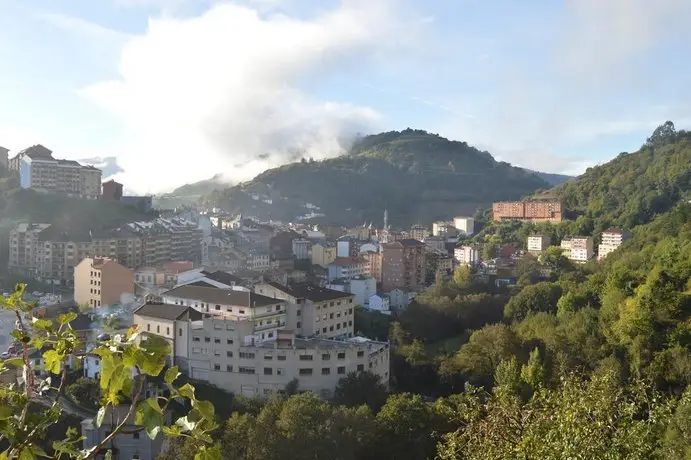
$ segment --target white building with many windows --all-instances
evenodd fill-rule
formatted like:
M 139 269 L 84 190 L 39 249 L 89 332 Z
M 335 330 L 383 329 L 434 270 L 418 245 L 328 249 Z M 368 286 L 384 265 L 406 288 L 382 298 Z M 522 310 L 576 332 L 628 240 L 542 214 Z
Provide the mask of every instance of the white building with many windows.
M 594 256 L 593 238 L 589 236 L 577 236 L 579 237 L 566 238 L 562 240 L 561 247 L 564 251 L 563 254 L 572 261 L 579 263 L 584 263 L 590 260 Z
M 602 232 L 601 241 L 598 247 L 598 260 L 602 260 L 608 255 L 619 247 L 630 235 L 618 228 L 610 228 Z
M 533 252 L 541 252 L 548 248 L 551 243 L 551 239 L 549 235 L 537 234 L 539 235 L 533 235 L 528 237 L 527 243 L 527 247 L 528 251 Z

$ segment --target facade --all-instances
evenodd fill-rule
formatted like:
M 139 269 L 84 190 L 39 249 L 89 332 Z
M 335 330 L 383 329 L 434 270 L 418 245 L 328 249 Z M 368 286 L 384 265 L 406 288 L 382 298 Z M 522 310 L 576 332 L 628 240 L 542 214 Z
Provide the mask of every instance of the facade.
M 145 213 L 150 212 L 153 208 L 153 202 L 151 196 L 121 196 L 119 201 L 126 206 L 130 206 L 135 208 L 139 211 Z
M 89 306 L 93 308 L 118 303 L 122 294 L 134 294 L 134 275 L 132 271 L 112 259 L 86 257 L 74 268 L 74 298 L 77 304 Z
M 454 237 L 458 235 L 458 231 L 455 226 L 453 222 L 443 221 L 433 222 L 432 231 L 432 236 Z
M 527 247 L 528 251 L 535 252 L 539 252 L 543 251 L 548 247 L 549 247 L 551 243 L 551 239 L 549 235 L 534 235 L 528 237 L 527 243 Z
M 52 158 L 52 151 L 41 145 L 37 144 L 27 148 L 19 152 L 15 156 L 8 160 L 8 165 L 10 170 L 19 173 L 20 168 L 22 161 L 25 157 L 40 158 Z
M 429 251 L 434 252 L 438 254 L 447 254 L 446 243 L 446 237 L 442 236 L 429 236 L 423 240 Z
M 562 239 L 561 247 L 564 251 L 564 255 L 574 262 L 580 263 L 584 263 L 590 260 L 594 256 L 593 242 L 593 238 L 589 236 L 585 237 L 575 237 Z
M 9 241 L 9 255 L 8 268 L 10 272 L 29 277 L 37 277 L 38 261 L 42 253 L 42 246 L 39 240 L 39 236 L 42 231 L 50 227 L 50 224 L 41 223 L 37 224 L 22 223 L 10 230 Z
M 111 179 L 112 180 L 107 181 L 102 184 L 102 192 L 101 199 L 107 202 L 119 202 L 123 195 L 123 185 Z
M 8 170 L 9 164 L 8 154 L 9 150 L 5 148 L 0 146 L 0 167 Z
M 514 220 L 539 222 L 543 221 L 548 222 L 559 222 L 563 219 L 562 212 L 563 214 L 562 204 L 558 201 L 529 201 L 507 202 L 497 202 L 493 203 L 493 217 L 494 221 Z
M 601 242 L 598 246 L 598 260 L 602 260 L 609 254 L 618 248 L 624 241 L 628 239 L 630 235 L 618 228 L 610 228 L 602 232 L 601 238 Z
M 422 225 L 416 224 L 411 226 L 410 233 L 410 237 L 420 241 L 424 241 L 426 237 L 430 235 L 429 229 Z
M 367 306 L 368 310 L 381 312 L 382 313 L 389 314 L 391 309 L 391 305 L 390 296 L 384 293 L 378 293 L 372 295 L 369 299 L 368 305 Z
M 17 156 L 20 187 L 26 189 L 32 189 L 49 193 L 61 193 L 70 196 L 92 199 L 99 199 L 101 192 L 101 171 L 91 166 L 84 166 L 75 161 L 54 159 L 51 152 L 40 151 L 36 154 L 22 152 Z
M 453 221 L 455 227 L 459 233 L 466 235 L 472 235 L 474 232 L 474 218 L 472 217 L 456 216 Z
M 454 248 L 454 258 L 458 264 L 472 266 L 476 265 L 481 262 L 482 251 L 480 245 L 465 245 Z
M 337 247 L 335 243 L 327 242 L 323 242 L 314 244 L 311 248 L 311 261 L 312 265 L 318 265 L 322 267 L 325 267 L 331 263 L 336 259 L 337 255 Z
M 339 257 L 326 267 L 328 271 L 328 280 L 331 281 L 338 279 L 349 279 L 365 275 L 369 275 L 368 264 L 366 260 L 362 258 Z
M 355 304 L 361 306 L 367 306 L 369 302 L 370 297 L 376 293 L 376 281 L 373 277 L 359 276 L 348 280 L 338 280 L 326 285 L 327 288 L 352 294 L 354 296 Z
M 295 258 L 299 260 L 303 260 L 310 259 L 310 251 L 312 244 L 308 239 L 300 238 L 292 240 L 292 251 Z
M 426 263 L 426 259 L 425 244 L 417 240 L 409 239 L 402 239 L 391 243 L 386 243 L 381 245 L 382 257 L 382 289 L 386 291 L 397 288 L 401 288 L 416 289 L 424 286 Z
M 403 310 L 407 308 L 414 297 L 414 292 L 406 289 L 396 288 L 385 294 L 389 295 L 390 306 L 392 309 Z

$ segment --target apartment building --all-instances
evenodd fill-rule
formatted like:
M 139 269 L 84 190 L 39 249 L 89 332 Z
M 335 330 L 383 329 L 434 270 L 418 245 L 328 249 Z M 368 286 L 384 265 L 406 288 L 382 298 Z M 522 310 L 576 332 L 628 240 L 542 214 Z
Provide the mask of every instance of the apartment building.
M 78 304 L 93 307 L 97 307 L 119 303 L 122 294 L 134 294 L 134 273 L 113 259 L 94 257 L 86 257 L 74 268 L 74 299 Z
M 430 231 L 426 226 L 418 224 L 414 224 L 416 225 L 412 225 L 409 233 L 411 238 L 416 240 L 423 241 L 426 237 L 430 235 Z
M 577 236 L 579 237 L 566 238 L 562 240 L 561 247 L 564 251 L 563 254 L 572 261 L 579 263 L 584 263 L 590 260 L 594 256 L 593 242 L 593 238 L 589 236 Z
M 376 283 L 381 283 L 382 279 L 382 253 L 373 251 L 369 251 L 364 253 L 359 256 L 367 262 L 367 272 L 378 282 Z
M 310 250 L 312 245 L 311 241 L 305 238 L 297 238 L 292 240 L 292 253 L 294 257 L 298 260 L 303 260 L 310 259 Z
M 366 275 L 370 275 L 368 262 L 364 258 L 343 257 L 339 257 L 326 267 L 328 271 L 328 280 L 332 281 L 336 279 L 349 279 L 360 276 Z
M 474 218 L 472 217 L 458 216 L 453 218 L 454 225 L 460 234 L 468 235 L 472 235 L 474 232 Z
M 369 302 L 370 297 L 376 294 L 376 281 L 373 277 L 363 276 L 358 276 L 353 278 L 336 280 L 326 285 L 326 288 L 352 294 L 354 297 L 355 304 L 359 306 L 366 306 Z
M 71 196 L 89 199 L 96 199 L 100 197 L 101 191 L 101 171 L 93 166 L 84 166 L 75 161 L 54 159 L 50 151 L 41 146 L 34 146 L 21 152 L 11 160 L 12 168 L 18 167 L 21 188 L 32 189 L 49 193 L 61 193 Z
M 382 290 L 387 291 L 400 287 L 411 289 L 416 289 L 424 286 L 425 272 L 426 268 L 425 263 L 426 254 L 425 249 L 425 244 L 417 240 L 411 239 L 401 239 L 394 242 L 381 244 L 382 260 Z
M 387 343 L 375 342 L 360 337 L 344 340 L 297 337 L 292 330 L 280 328 L 272 339 L 257 340 L 257 323 L 242 318 L 208 313 L 200 313 L 191 306 L 159 304 L 146 304 L 135 312 L 135 322 L 143 333 L 161 335 L 171 342 L 174 347 L 174 361 L 184 373 L 194 379 L 205 381 L 231 392 L 251 397 L 264 396 L 282 392 L 291 381 L 297 379 L 300 390 L 310 390 L 327 398 L 331 397 L 338 381 L 349 373 L 368 370 L 379 376 L 384 384 L 388 384 L 389 372 L 389 347 Z M 260 312 L 266 307 L 257 307 Z
M 546 250 L 551 244 L 551 237 L 548 235 L 537 234 L 539 235 L 533 235 L 528 237 L 527 242 L 527 247 L 528 251 L 533 252 L 540 252 Z
M 601 242 L 598 246 L 598 260 L 602 260 L 609 254 L 618 248 L 626 240 L 630 237 L 630 235 L 618 228 L 613 227 L 603 231 L 601 238 Z
M 465 245 L 454 248 L 454 258 L 459 265 L 463 265 L 472 266 L 476 265 L 480 263 L 482 258 L 482 249 L 480 245 Z
M 318 265 L 322 267 L 325 267 L 334 261 L 337 257 L 337 248 L 336 243 L 332 242 L 323 242 L 321 243 L 315 243 L 311 248 L 311 261 L 312 265 Z
M 8 169 L 9 165 L 9 161 L 8 156 L 9 149 L 0 146 L 0 168 Z
M 37 276 L 37 267 L 42 247 L 40 246 L 39 236 L 42 231 L 50 227 L 50 224 L 40 223 L 36 224 L 26 223 L 20 223 L 14 228 L 10 230 L 9 239 L 9 253 L 8 268 L 10 272 L 25 276 L 33 277 Z
M 548 222 L 561 222 L 563 215 L 562 205 L 559 201 L 551 200 L 541 200 L 539 201 L 497 202 L 493 203 L 493 217 L 494 221 L 514 220 L 525 221 L 539 222 L 543 221 Z
M 433 223 L 432 230 L 432 235 L 435 236 L 450 237 L 454 237 L 458 235 L 458 231 L 453 222 L 445 221 L 439 221 Z
M 23 159 L 27 157 L 36 158 L 43 158 L 48 159 L 52 158 L 52 151 L 43 146 L 39 144 L 36 144 L 18 152 L 15 156 L 8 160 L 8 165 L 10 170 L 19 173 L 20 169 Z
M 123 184 L 117 182 L 111 179 L 112 180 L 107 181 L 102 184 L 102 192 L 101 199 L 107 202 L 119 202 L 123 195 Z
M 448 254 L 446 247 L 447 238 L 443 236 L 429 236 L 425 238 L 424 243 L 426 246 L 428 251 L 431 252 L 442 255 Z
M 298 337 L 340 338 L 354 337 L 354 295 L 347 293 L 307 284 L 294 284 L 287 286 L 270 282 L 255 284 L 255 292 L 270 297 L 284 300 L 287 304 L 287 329 L 293 330 Z

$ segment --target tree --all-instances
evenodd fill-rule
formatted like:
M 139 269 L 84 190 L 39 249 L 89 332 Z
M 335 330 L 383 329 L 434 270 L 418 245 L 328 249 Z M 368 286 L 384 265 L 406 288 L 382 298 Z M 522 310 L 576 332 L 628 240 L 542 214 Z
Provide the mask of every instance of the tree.
M 517 295 L 511 298 L 504 309 L 504 315 L 507 319 L 516 320 L 521 320 L 531 313 L 542 312 L 548 312 L 553 313 L 556 309 L 557 304 L 562 292 L 561 287 L 555 283 L 542 282 L 534 285 L 527 286 Z
M 208 445 L 212 442 L 209 434 L 216 426 L 213 406 L 206 401 L 197 400 L 193 386 L 186 384 L 178 388 L 173 384 L 180 374 L 177 367 L 167 368 L 163 379 L 169 396 L 144 399 L 143 392 L 147 378 L 156 377 L 164 371 L 166 359 L 170 354 L 170 345 L 164 339 L 153 336 L 138 340 L 138 332 L 133 327 L 124 335 L 116 335 L 110 340 L 99 343 L 93 351 L 102 361 L 99 385 L 102 394 L 95 424 L 100 427 L 107 412 L 123 404 L 127 409 L 126 415 L 103 440 L 91 449 L 80 449 L 81 439 L 75 430 L 68 430 L 63 439 L 54 439 L 48 449 L 53 454 L 46 454 L 41 445 L 47 429 L 59 420 L 62 413 L 61 397 L 65 391 L 69 361 L 78 362 L 74 354 L 82 345 L 69 323 L 77 317 L 76 313 L 60 314 L 56 322 L 37 318 L 32 315 L 33 306 L 23 300 L 25 285 L 19 284 L 10 296 L 1 298 L 1 308 L 14 312 L 17 319 L 17 328 L 11 334 L 23 346 L 19 356 L 0 361 L 0 371 L 4 376 L 3 382 L 12 381 L 12 374 L 17 376 L 17 385 L 0 384 L 0 436 L 7 444 L 6 450 L 0 454 L 0 458 L 28 460 L 43 456 L 54 458 L 93 459 L 106 453 L 111 442 L 123 429 L 127 422 L 133 420 L 138 429 L 153 439 L 160 434 L 174 438 L 184 436 L 193 440 L 197 446 L 195 459 L 220 459 L 220 451 Z M 175 425 L 167 426 L 164 421 L 173 399 L 188 400 L 192 408 L 188 414 L 177 419 Z M 51 377 L 45 379 L 35 376 L 33 360 L 29 359 L 30 349 L 40 350 L 44 364 Z M 49 408 L 43 412 L 30 410 L 30 406 L 38 394 L 50 398 Z M 29 324 L 24 318 L 29 315 Z
M 387 388 L 382 384 L 379 376 L 369 371 L 364 372 L 351 372 L 345 377 L 341 378 L 334 392 L 333 402 L 337 404 L 344 405 L 349 407 L 358 406 L 365 404 L 375 413 L 385 404 L 387 397 Z
M 555 273 L 560 274 L 565 271 L 570 267 L 570 262 L 563 254 L 563 248 L 555 246 L 550 246 L 541 254 L 539 260 L 541 264 L 547 267 Z
M 457 268 L 454 272 L 453 277 L 453 281 L 456 288 L 460 290 L 464 290 L 470 288 L 473 282 L 473 276 L 472 271 L 469 266 L 462 265 Z

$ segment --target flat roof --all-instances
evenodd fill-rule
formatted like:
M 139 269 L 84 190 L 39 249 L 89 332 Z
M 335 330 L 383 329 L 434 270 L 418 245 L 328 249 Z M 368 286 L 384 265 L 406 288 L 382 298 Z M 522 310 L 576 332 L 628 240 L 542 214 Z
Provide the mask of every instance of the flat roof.
M 345 292 L 334 290 L 312 285 L 307 283 L 299 284 L 294 284 L 287 286 L 273 282 L 267 283 L 268 284 L 296 298 L 304 298 L 314 302 L 318 302 L 352 297 L 353 295 Z
M 188 313 L 192 316 L 196 316 L 189 311 L 191 310 L 198 314 L 200 319 L 202 314 L 188 306 L 159 303 L 147 303 L 134 311 L 134 314 L 147 317 L 171 320 L 175 320 Z
M 275 299 L 248 291 L 243 291 L 231 289 L 223 289 L 215 287 L 188 285 L 183 285 L 163 293 L 162 296 L 176 297 L 180 298 L 196 300 L 216 304 L 251 307 L 258 307 L 277 304 L 283 300 Z

